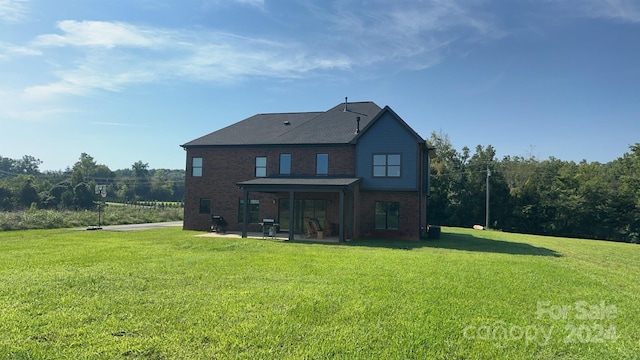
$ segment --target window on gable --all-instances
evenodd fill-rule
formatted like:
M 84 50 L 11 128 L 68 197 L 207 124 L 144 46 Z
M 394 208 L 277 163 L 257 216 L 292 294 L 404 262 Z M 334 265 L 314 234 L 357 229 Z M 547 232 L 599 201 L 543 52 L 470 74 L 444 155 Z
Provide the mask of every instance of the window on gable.
M 265 157 L 256 157 L 255 160 L 255 176 L 258 177 L 266 177 L 267 173 L 267 158 Z
M 249 202 L 249 223 L 260 223 L 259 214 L 259 200 L 255 199 L 251 199 Z M 239 198 L 238 215 L 238 221 L 241 225 L 244 221 L 244 200 Z
M 399 230 L 399 202 L 388 202 L 376 201 L 375 204 L 375 229 L 394 230 Z
M 322 153 L 320 154 L 316 154 L 316 174 L 319 175 L 328 175 L 328 154 Z
M 201 157 L 195 157 L 193 158 L 192 159 L 192 176 L 195 177 L 200 177 L 202 176 L 203 166 L 203 162 Z
M 284 154 L 280 154 L 280 174 L 283 175 L 290 175 L 291 173 L 291 154 L 290 154 L 282 153 Z
M 373 177 L 401 177 L 401 154 L 373 154 Z

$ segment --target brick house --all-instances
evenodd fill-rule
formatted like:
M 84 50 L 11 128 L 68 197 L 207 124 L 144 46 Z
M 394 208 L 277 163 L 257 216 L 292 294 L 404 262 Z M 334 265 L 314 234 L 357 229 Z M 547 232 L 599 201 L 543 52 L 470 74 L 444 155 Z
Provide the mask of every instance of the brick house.
M 388 106 L 381 108 L 373 102 L 348 102 L 342 103 L 324 112 L 258 114 L 182 145 L 186 152 L 186 170 L 184 230 L 210 230 L 212 216 L 222 216 L 226 221 L 228 231 L 241 231 L 244 237 L 250 231 L 262 231 L 263 219 L 273 219 L 289 237 L 314 235 L 318 229 L 323 236 L 335 236 L 341 241 L 366 237 L 418 240 L 427 225 L 426 214 L 430 157 L 434 156 L 434 150 Z

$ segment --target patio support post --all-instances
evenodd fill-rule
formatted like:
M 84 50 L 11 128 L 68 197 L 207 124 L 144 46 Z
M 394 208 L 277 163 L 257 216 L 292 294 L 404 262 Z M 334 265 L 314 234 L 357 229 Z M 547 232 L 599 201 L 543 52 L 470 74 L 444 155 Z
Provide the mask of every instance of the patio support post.
M 249 192 L 246 188 L 244 191 L 243 201 L 244 203 L 243 215 L 242 234 L 242 238 L 247 238 L 247 229 L 249 209 L 248 196 Z
M 339 242 L 344 242 L 345 240 L 344 228 L 345 224 L 345 198 L 344 189 L 343 189 L 338 193 L 340 194 L 339 207 L 339 222 L 340 220 L 339 229 Z
M 289 229 L 289 236 L 288 240 L 294 241 L 295 218 L 294 213 L 295 215 L 295 209 L 294 192 L 290 190 L 289 207 L 290 207 L 289 212 L 289 222 L 290 220 Z

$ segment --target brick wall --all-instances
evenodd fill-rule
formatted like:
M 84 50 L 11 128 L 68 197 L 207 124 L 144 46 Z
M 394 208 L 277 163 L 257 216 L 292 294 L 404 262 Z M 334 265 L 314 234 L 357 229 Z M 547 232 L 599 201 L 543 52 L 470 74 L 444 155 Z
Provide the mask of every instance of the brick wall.
M 249 180 L 255 178 L 255 156 L 267 156 L 267 176 L 279 174 L 280 153 L 287 153 L 292 154 L 291 168 L 291 176 L 315 175 L 316 169 L 316 154 L 321 153 L 329 154 L 329 175 L 354 176 L 355 170 L 355 146 L 318 146 L 316 147 L 256 147 L 252 148 L 238 147 L 192 148 L 187 150 L 187 160 L 185 186 L 185 212 L 184 229 L 193 230 L 207 230 L 210 226 L 210 214 L 199 214 L 199 205 L 201 197 L 211 199 L 211 211 L 213 215 L 222 215 L 227 221 L 229 230 L 241 230 L 238 221 L 238 202 L 243 196 L 243 191 L 236 186 L 236 182 Z M 277 204 L 272 201 L 278 197 L 272 194 L 250 193 L 250 199 L 260 199 L 260 218 L 273 217 L 277 214 Z M 192 177 L 192 161 L 193 157 L 201 157 L 203 161 L 202 177 Z M 261 229 L 254 225 L 248 231 L 257 231 Z
M 292 153 L 292 176 L 315 175 L 317 153 L 329 153 L 329 175 L 355 176 L 355 148 L 350 146 L 344 147 L 315 147 L 305 148 L 283 147 L 246 148 L 238 147 L 204 148 L 195 148 L 187 150 L 184 229 L 206 231 L 210 226 L 210 214 L 199 214 L 199 203 L 201 198 L 211 199 L 211 214 L 224 216 L 228 223 L 228 229 L 234 231 L 242 230 L 238 220 L 238 202 L 243 196 L 243 190 L 236 187 L 236 182 L 249 180 L 255 178 L 255 156 L 267 156 L 267 175 L 276 175 L 279 171 L 279 157 L 281 153 Z M 361 191 L 356 186 L 354 217 L 355 230 L 347 220 L 349 236 L 355 238 L 364 237 L 418 240 L 420 236 L 420 204 L 418 191 Z M 400 230 L 376 230 L 374 224 L 374 211 L 375 201 L 391 201 L 400 203 Z M 288 198 L 289 193 L 275 194 L 266 194 L 251 192 L 248 198 L 260 200 L 260 218 L 276 218 L 278 214 L 278 202 L 273 200 Z M 338 193 L 297 193 L 296 199 L 315 199 L 324 198 L 331 200 L 326 211 L 329 217 L 336 215 L 329 221 L 338 223 Z M 193 177 L 191 166 L 193 157 L 203 157 L 203 177 Z M 253 224 L 248 227 L 248 231 L 261 231 L 260 225 Z
M 412 191 L 402 192 L 380 191 L 362 191 L 359 195 L 360 204 L 359 208 L 360 218 L 359 217 L 361 236 L 367 238 L 378 238 L 393 239 L 416 240 L 420 240 L 420 204 L 418 192 Z M 379 230 L 375 229 L 375 201 L 399 202 L 399 230 Z

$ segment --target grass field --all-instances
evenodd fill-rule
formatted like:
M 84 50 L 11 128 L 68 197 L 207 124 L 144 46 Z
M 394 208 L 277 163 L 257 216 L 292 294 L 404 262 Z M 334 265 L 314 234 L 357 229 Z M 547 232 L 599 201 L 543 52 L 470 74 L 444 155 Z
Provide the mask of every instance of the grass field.
M 210 359 L 303 359 L 637 359 L 640 355 L 640 249 L 637 245 L 444 228 L 441 239 L 418 242 L 360 241 L 337 245 L 246 239 L 195 237 L 197 233 L 170 228 L 129 232 L 46 230 L 0 232 L 0 359 Z
M 0 231 L 13 230 L 53 229 L 79 227 L 84 227 L 102 225 L 109 225 L 132 224 L 174 221 L 182 220 L 184 211 L 181 207 L 171 206 L 160 207 L 152 206 L 132 206 L 119 204 L 114 206 L 110 204 L 101 208 L 100 215 L 97 210 L 64 211 L 40 209 L 9 212 L 0 211 Z

